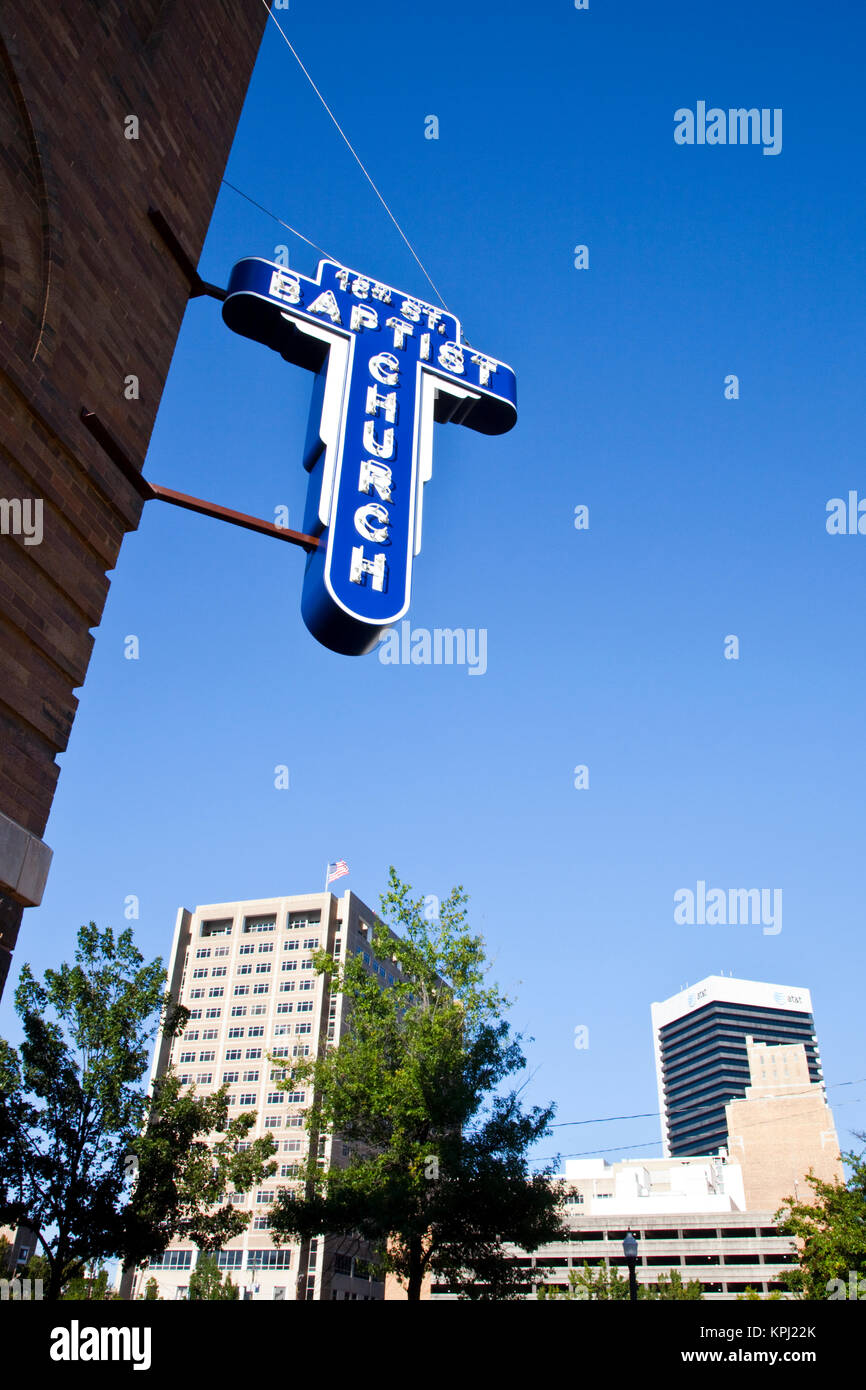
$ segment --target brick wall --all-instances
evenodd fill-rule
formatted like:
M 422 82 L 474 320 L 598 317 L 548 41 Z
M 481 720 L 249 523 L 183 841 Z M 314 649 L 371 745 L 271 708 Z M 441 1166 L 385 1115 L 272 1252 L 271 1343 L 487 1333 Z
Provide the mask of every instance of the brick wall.
M 142 465 L 188 295 L 187 279 L 148 218 L 149 206 L 160 209 L 194 264 L 200 253 L 267 16 L 261 0 L 212 0 L 205 6 L 165 0 L 71 0 L 58 6 L 7 0 L 0 29 L 0 499 L 42 501 L 42 542 L 32 519 L 28 537 L 10 507 L 0 513 L 0 666 L 0 992 L 24 907 L 39 902 L 51 854 L 42 842 L 58 774 L 54 757 L 66 747 L 93 643 L 123 535 L 137 525 L 143 502 L 133 485 L 82 424 L 81 407 L 93 411 L 139 470 Z M 126 399 L 125 378 L 138 376 L 139 399 Z

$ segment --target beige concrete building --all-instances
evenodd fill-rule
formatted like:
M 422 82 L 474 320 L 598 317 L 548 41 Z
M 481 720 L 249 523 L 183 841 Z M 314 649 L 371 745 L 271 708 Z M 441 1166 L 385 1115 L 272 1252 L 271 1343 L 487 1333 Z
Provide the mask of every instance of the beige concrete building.
M 812 1082 L 805 1046 L 797 1043 L 772 1045 L 746 1038 L 750 1080 L 744 1098 L 731 1100 L 726 1107 L 730 1157 L 741 1165 L 747 1206 L 776 1212 L 789 1196 L 801 1201 L 811 1200 L 814 1191 L 804 1179 L 810 1170 L 826 1182 L 844 1178 L 835 1126 L 822 1083 Z
M 305 1090 L 287 1091 L 276 1088 L 285 1072 L 269 1063 L 269 1055 L 293 1058 L 314 1055 L 345 1032 L 344 1001 L 313 968 L 312 951 L 325 947 L 338 961 L 357 953 L 385 985 L 393 983 L 398 968 L 391 958 L 375 959 L 369 944 L 376 915 L 349 891 L 339 899 L 327 893 L 212 904 L 178 912 L 169 970 L 169 989 L 192 1013 L 182 1037 L 164 1041 L 154 1058 L 153 1077 L 161 1076 L 170 1064 L 185 1083 L 206 1094 L 226 1083 L 232 1107 L 254 1110 L 258 1119 L 249 1139 L 270 1133 L 277 1144 L 278 1172 L 258 1189 L 234 1199 L 253 1216 L 244 1236 L 230 1242 L 217 1259 L 248 1300 L 380 1300 L 385 1286 L 371 1278 L 365 1261 L 371 1252 L 358 1241 L 328 1237 L 277 1247 L 270 1236 L 269 1210 L 278 1188 L 291 1187 L 297 1166 L 308 1150 L 303 1115 L 310 1098 Z M 190 1242 L 176 1241 L 159 1260 L 136 1272 L 133 1297 L 141 1297 L 148 1280 L 155 1277 L 162 1299 L 185 1298 L 197 1254 Z M 345 1162 L 349 1151 L 338 1137 L 320 1140 L 319 1156 L 323 1165 Z
M 751 1288 L 762 1294 L 787 1291 L 784 1274 L 796 1261 L 794 1241 L 779 1234 L 770 1210 L 747 1209 L 742 1168 L 722 1153 L 716 1156 L 627 1160 L 611 1164 L 602 1159 L 568 1160 L 565 1166 L 567 1240 L 547 1245 L 532 1254 L 514 1248 L 513 1260 L 525 1273 L 524 1296 L 534 1300 L 540 1283 L 567 1287 L 570 1269 L 606 1267 L 626 1276 L 627 1268 L 622 1241 L 629 1231 L 638 1239 L 636 1275 L 639 1286 L 657 1283 L 660 1275 L 676 1270 L 685 1283 L 698 1278 L 707 1301 L 732 1300 Z M 433 1282 L 433 1300 L 454 1298 L 447 1286 Z

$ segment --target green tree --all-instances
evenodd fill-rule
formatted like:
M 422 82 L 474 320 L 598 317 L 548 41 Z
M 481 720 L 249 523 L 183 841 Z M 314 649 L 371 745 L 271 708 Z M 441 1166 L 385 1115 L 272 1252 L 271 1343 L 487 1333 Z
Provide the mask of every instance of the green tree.
M 562 1287 L 552 1284 L 540 1284 L 537 1289 L 537 1298 L 542 1299 L 614 1301 L 627 1301 L 630 1297 L 629 1277 L 620 1274 L 616 1268 L 602 1265 L 594 1270 L 585 1263 L 582 1270 L 570 1269 L 568 1286 Z M 660 1273 L 657 1283 L 652 1285 L 638 1284 L 637 1295 L 639 1300 L 690 1301 L 703 1299 L 702 1287 L 698 1279 L 684 1283 L 678 1271 L 672 1268 L 668 1277 Z
M 143 1299 L 147 1301 L 162 1301 L 161 1297 L 158 1290 L 158 1283 L 155 1277 L 151 1276 L 147 1281 L 144 1294 Z
M 128 928 L 117 935 L 92 923 L 79 930 L 74 964 L 47 971 L 41 983 L 23 966 L 14 1005 L 22 1023 L 23 1039 L 19 1049 L 0 1039 L 0 1224 L 25 1222 L 35 1229 L 50 1270 L 45 1297 L 53 1299 L 92 1262 L 114 1255 L 136 1262 L 161 1252 L 173 1235 L 191 1229 L 203 1245 L 245 1226 L 248 1216 L 212 1209 L 222 1196 L 214 1171 L 226 1182 L 264 1173 L 268 1140 L 241 1156 L 236 1143 L 252 1122 L 225 1129 L 232 1156 L 220 1153 L 206 1168 L 211 1180 L 202 1180 L 204 1144 L 196 1138 L 219 1126 L 226 1113 L 225 1096 L 181 1097 L 174 1077 L 158 1088 L 151 1100 L 142 1086 L 152 1041 L 161 1028 L 171 1037 L 181 1031 L 189 1015 L 165 994 L 166 975 L 160 959 L 146 964 Z
M 663 1273 L 659 1274 L 657 1283 L 643 1286 L 638 1292 L 645 1298 L 666 1301 L 689 1301 L 702 1300 L 704 1296 L 701 1281 L 695 1278 L 685 1282 L 677 1269 L 671 1269 L 668 1277 Z
M 227 1272 L 223 1281 L 215 1256 L 202 1253 L 199 1258 L 195 1269 L 190 1278 L 188 1296 L 190 1300 L 231 1301 L 239 1299 L 239 1290 Z
M 349 1002 L 349 1030 L 340 1043 L 317 1058 L 292 1063 L 274 1058 L 291 1070 L 285 1088 L 311 1083 L 314 1097 L 305 1117 L 310 1141 L 297 1190 L 280 1192 L 271 1215 L 277 1237 L 308 1237 L 322 1232 L 359 1237 L 374 1245 L 380 1269 L 404 1280 L 410 1301 L 419 1299 L 425 1274 L 436 1275 L 466 1298 L 517 1297 L 525 1276 L 505 1252 L 507 1242 L 531 1250 L 566 1233 L 560 1218 L 561 1194 L 547 1173 L 529 1174 L 527 1150 L 547 1132 L 554 1107 L 523 1109 L 517 1092 L 496 1089 L 525 1066 L 520 1037 L 513 1036 L 503 1014 L 508 1002 L 486 981 L 485 943 L 466 926 L 466 894 L 454 888 L 433 923 L 424 914 L 424 898 L 414 899 L 393 868 L 381 904 L 382 919 L 401 935 L 395 940 L 376 924 L 371 950 L 397 965 L 395 984 L 385 988 L 357 955 L 340 965 L 324 951 L 316 955 L 316 967 Z M 320 1138 L 337 1134 L 351 1149 L 347 1164 L 324 1170 L 318 1163 Z
M 850 1169 L 850 1176 L 845 1180 L 825 1182 L 810 1172 L 805 1179 L 815 1194 L 812 1202 L 800 1202 L 788 1197 L 775 1218 L 780 1233 L 797 1239 L 799 1267 L 786 1273 L 786 1281 L 791 1289 L 807 1300 L 825 1300 L 838 1290 L 837 1280 L 847 1286 L 851 1272 L 858 1276 L 866 1275 L 866 1149 L 859 1155 L 849 1153 L 843 1156 Z M 866 1135 L 857 1133 L 857 1139 L 866 1142 Z
M 65 1285 L 61 1296 L 63 1300 L 109 1301 L 118 1299 L 119 1295 L 109 1288 L 109 1275 L 107 1269 L 101 1268 L 97 1271 L 94 1264 L 89 1275 L 77 1275 L 70 1279 Z

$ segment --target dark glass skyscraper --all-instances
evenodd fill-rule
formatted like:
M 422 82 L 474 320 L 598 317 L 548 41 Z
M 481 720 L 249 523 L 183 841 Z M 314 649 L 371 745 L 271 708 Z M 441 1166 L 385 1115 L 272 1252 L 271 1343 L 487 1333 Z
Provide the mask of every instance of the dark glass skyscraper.
M 809 990 L 714 976 L 652 1007 L 655 1054 L 665 1156 L 681 1156 L 710 1154 L 727 1145 L 726 1102 L 744 1096 L 749 1080 L 746 1037 L 765 1043 L 804 1043 L 812 1083 L 823 1081 Z

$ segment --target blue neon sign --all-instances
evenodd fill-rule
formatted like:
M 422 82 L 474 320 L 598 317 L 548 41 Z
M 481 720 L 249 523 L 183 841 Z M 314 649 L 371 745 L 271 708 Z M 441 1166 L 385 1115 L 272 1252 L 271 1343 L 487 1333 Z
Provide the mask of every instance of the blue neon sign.
M 431 478 L 433 422 L 456 422 L 487 434 L 505 433 L 516 423 L 516 384 L 513 369 L 464 343 L 459 321 L 452 315 L 329 260 L 320 261 L 315 281 L 260 257 L 239 261 L 232 271 L 222 312 L 228 327 L 279 352 L 285 360 L 316 373 L 304 460 L 310 476 L 304 531 L 319 538 L 319 548 L 308 557 L 302 596 L 302 616 L 312 635 L 326 647 L 349 656 L 370 652 L 382 632 L 407 612 L 411 594 L 412 564 L 421 547 L 423 486 Z

